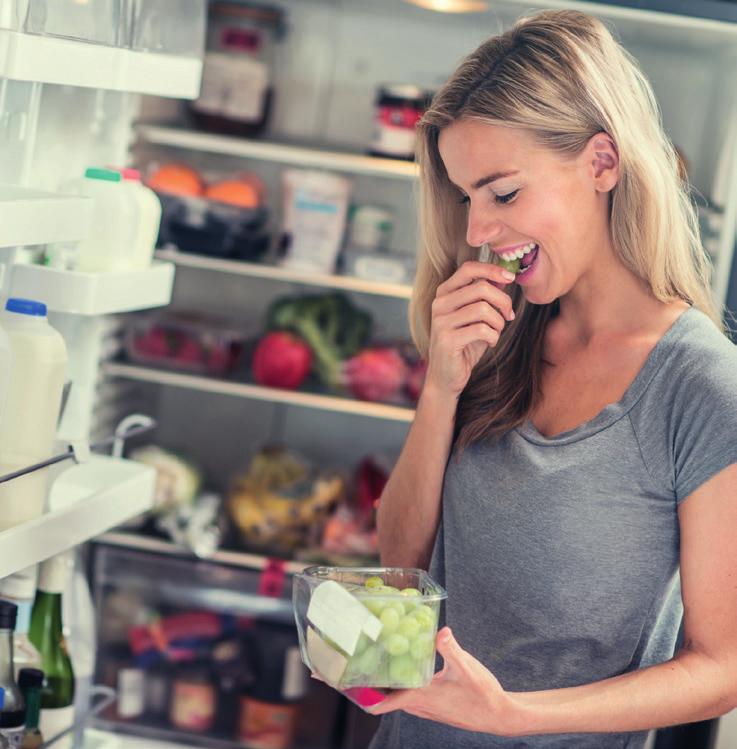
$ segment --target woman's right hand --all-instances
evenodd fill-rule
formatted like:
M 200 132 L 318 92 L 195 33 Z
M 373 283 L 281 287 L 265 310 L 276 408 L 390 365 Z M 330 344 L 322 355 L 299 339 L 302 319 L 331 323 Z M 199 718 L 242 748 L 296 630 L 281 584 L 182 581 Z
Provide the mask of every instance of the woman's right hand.
M 514 280 L 515 275 L 494 264 L 468 260 L 450 278 L 438 286 L 432 306 L 432 315 L 428 364 L 425 387 L 430 386 L 436 391 L 457 398 L 466 386 L 472 371 L 488 348 L 495 346 L 506 323 L 514 319 L 511 297 L 501 288 Z

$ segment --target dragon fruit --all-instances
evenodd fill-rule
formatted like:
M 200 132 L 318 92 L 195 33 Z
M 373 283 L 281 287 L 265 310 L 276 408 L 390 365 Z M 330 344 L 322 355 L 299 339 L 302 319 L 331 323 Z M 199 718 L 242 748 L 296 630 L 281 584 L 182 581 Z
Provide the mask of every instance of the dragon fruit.
M 381 348 L 366 348 L 344 363 L 343 371 L 343 381 L 353 395 L 360 400 L 373 401 L 385 401 L 395 399 L 400 392 L 406 381 L 408 370 L 406 363 L 398 351 L 393 348 L 385 347 Z

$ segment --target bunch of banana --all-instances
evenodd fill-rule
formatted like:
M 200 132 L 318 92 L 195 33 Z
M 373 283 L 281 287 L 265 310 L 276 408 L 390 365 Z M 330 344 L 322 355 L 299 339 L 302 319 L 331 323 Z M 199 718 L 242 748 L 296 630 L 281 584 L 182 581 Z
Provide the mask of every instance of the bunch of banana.
M 338 475 L 315 476 L 304 462 L 294 455 L 280 448 L 266 448 L 255 456 L 246 472 L 235 480 L 228 502 L 231 517 L 248 544 L 259 547 L 278 547 L 289 551 L 305 544 L 312 533 L 342 496 L 345 490 L 345 481 Z

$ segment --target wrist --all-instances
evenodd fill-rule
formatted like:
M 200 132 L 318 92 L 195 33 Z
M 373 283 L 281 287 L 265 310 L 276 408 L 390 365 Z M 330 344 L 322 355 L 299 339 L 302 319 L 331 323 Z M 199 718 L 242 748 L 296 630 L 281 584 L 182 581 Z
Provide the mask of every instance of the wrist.
M 506 702 L 504 706 L 503 713 L 506 717 L 504 723 L 502 735 L 508 737 L 518 737 L 533 734 L 530 710 L 530 706 L 524 699 L 524 693 L 504 692 L 504 698 Z
M 454 419 L 457 408 L 459 395 L 447 391 L 437 387 L 431 381 L 426 381 L 423 387 L 418 404 L 417 408 L 424 411 L 428 410 L 439 416 L 447 415 Z

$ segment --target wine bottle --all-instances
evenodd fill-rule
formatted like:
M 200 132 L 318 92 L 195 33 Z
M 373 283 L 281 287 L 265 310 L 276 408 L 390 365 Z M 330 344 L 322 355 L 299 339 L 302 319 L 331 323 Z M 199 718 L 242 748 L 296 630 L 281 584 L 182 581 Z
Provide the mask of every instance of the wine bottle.
M 67 553 L 46 560 L 40 567 L 37 593 L 32 612 L 29 638 L 41 654 L 43 671 L 45 675 L 41 701 L 40 729 L 46 740 L 50 740 L 73 725 L 74 719 L 74 672 L 62 630 L 62 593 L 66 586 L 71 570 L 71 559 Z M 72 734 L 68 735 L 55 743 L 56 749 L 69 749 L 72 745 Z
M 25 711 L 25 702 L 15 679 L 13 653 L 13 637 L 17 616 L 17 606 L 10 601 L 0 600 L 0 685 L 4 690 L 4 704 L 0 714 L 0 731 L 8 740 L 12 747 L 20 747 L 24 731 Z

